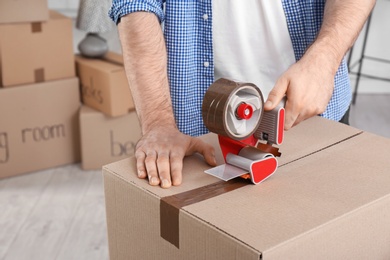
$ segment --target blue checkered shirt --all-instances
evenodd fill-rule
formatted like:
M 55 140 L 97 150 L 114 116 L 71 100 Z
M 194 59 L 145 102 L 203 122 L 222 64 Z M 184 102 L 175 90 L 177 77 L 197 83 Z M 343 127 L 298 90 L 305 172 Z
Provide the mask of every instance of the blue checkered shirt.
M 203 97 L 207 89 L 214 82 L 214 72 L 212 30 L 212 0 L 113 0 L 109 14 L 115 23 L 119 22 L 121 17 L 132 12 L 143 11 L 154 13 L 164 25 L 164 33 L 168 55 L 168 73 L 172 102 L 177 126 L 183 133 L 196 136 L 209 132 L 202 122 L 201 107 Z M 300 59 L 309 45 L 314 41 L 322 22 L 325 0 L 294 0 L 282 0 L 284 10 L 296 60 Z M 325 111 L 321 116 L 334 120 L 340 120 L 349 107 L 351 99 L 351 90 L 347 67 L 344 59 L 335 75 L 335 87 L 333 95 Z M 203 19 L 204 14 L 207 14 L 209 19 Z M 163 5 L 165 2 L 165 10 Z

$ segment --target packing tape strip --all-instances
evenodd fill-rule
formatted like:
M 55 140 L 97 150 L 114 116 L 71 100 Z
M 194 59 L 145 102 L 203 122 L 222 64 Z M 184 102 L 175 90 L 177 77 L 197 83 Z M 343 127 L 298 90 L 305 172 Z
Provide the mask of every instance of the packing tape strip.
M 204 123 L 208 130 L 219 135 L 227 136 L 232 139 L 239 140 L 245 139 L 253 134 L 259 126 L 263 115 L 264 99 L 260 89 L 251 83 L 242 83 L 223 78 L 220 78 L 211 85 L 205 94 L 202 105 L 202 115 Z M 238 119 L 236 120 L 230 116 L 231 110 L 229 110 L 229 105 L 241 99 L 243 100 L 248 99 L 256 103 L 257 108 L 254 112 L 251 119 L 246 120 L 245 123 L 247 123 L 244 128 L 245 133 L 237 133 L 231 130 L 234 128 L 234 123 L 242 124 L 245 121 Z
M 182 207 L 203 201 L 242 187 L 249 184 L 249 182 L 241 178 L 236 178 L 226 182 L 222 181 L 218 182 L 185 192 L 170 196 L 161 198 L 160 203 L 160 236 L 177 247 L 180 248 L 179 214 Z
M 34 33 L 38 33 L 42 31 L 42 23 L 40 22 L 35 22 L 31 23 L 31 32 Z
M 40 69 L 35 69 L 34 72 L 34 77 L 35 83 L 43 82 L 45 81 L 44 68 L 38 68 Z

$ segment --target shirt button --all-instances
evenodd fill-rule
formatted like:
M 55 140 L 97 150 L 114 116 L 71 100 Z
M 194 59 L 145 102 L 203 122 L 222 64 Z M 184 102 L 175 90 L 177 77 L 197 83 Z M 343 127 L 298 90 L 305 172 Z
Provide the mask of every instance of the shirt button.
M 206 14 L 204 14 L 203 17 L 204 20 L 207 20 L 208 19 L 208 15 Z
M 209 67 L 209 62 L 204 62 L 204 67 Z

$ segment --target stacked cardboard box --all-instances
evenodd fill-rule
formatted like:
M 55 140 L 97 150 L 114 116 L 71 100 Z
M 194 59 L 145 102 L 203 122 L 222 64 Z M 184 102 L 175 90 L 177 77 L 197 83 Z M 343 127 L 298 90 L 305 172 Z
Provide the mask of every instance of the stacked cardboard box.
M 209 167 L 201 157 L 194 155 L 184 159 L 182 185 L 168 189 L 148 185 L 147 180 L 137 178 L 135 157 L 103 166 L 110 259 L 238 259 L 242 260 L 277 259 L 390 259 L 390 176 L 389 172 L 390 140 L 323 118 L 317 117 L 305 121 L 286 133 L 284 142 L 280 149 L 282 156 L 279 161 L 278 172 L 258 186 L 239 178 L 226 182 L 204 173 Z M 201 138 L 216 147 L 218 165 L 223 162 L 216 134 L 208 134 Z
M 100 169 L 105 164 L 119 160 L 133 155 L 136 143 L 141 136 L 141 132 L 127 80 L 123 64 L 122 55 L 110 52 L 102 59 L 91 59 L 76 55 L 76 70 L 80 80 L 81 93 L 83 105 L 79 115 L 81 139 L 81 165 L 83 169 Z
M 76 62 L 77 74 L 80 79 L 82 98 L 82 102 L 86 105 L 99 111 L 109 116 L 114 117 L 125 115 L 134 109 L 134 105 L 128 84 L 123 64 L 121 61 L 121 55 L 111 52 L 102 59 L 95 59 L 85 58 L 79 55 L 76 56 Z
M 48 5 L 47 0 L 30 0 L 26 1 L 4 0 L 0 0 L 0 24 L 9 23 L 35 22 L 39 22 L 48 21 L 49 17 Z
M 75 77 L 75 68 L 73 50 L 73 43 L 72 20 L 54 11 L 49 11 L 49 20 L 44 22 L 24 23 L 0 24 L 0 63 L 1 87 L 9 87 L 40 82 L 64 79 L 72 77 Z
M 73 43 L 72 20 L 56 12 L 48 10 L 46 1 L 39 0 L 25 1 L 11 1 L 6 0 L 0 2 L 0 148 L 0 178 L 7 177 L 79 161 L 79 138 L 77 114 L 80 106 L 79 84 L 75 74 L 75 66 L 73 50 Z
M 141 135 L 140 127 L 138 121 L 137 114 L 133 111 L 121 116 L 115 117 L 108 116 L 100 112 L 85 105 L 84 104 L 80 110 L 79 118 L 80 122 L 81 148 L 82 168 L 86 170 L 93 169 L 100 169 L 104 165 L 133 155 L 136 143 Z
M 100 169 L 102 165 L 131 156 L 134 151 L 134 147 L 141 135 L 140 128 L 124 70 L 122 55 L 109 52 L 103 59 L 87 59 L 73 53 L 73 27 L 71 19 L 47 8 L 47 0 L 15 1 L 4 0 L 0 4 L 0 172 L 0 178 L 6 177 L 79 161 L 81 156 L 83 169 Z M 82 147 L 80 147 L 80 134 Z M 83 106 L 79 107 L 82 100 Z

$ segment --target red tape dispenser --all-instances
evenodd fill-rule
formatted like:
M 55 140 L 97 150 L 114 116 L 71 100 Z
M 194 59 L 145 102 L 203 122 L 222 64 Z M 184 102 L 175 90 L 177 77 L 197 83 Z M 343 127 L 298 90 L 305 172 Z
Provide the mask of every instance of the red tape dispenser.
M 215 167 L 204 172 L 226 181 L 240 176 L 244 178 L 249 179 L 255 184 L 261 183 L 275 172 L 278 166 L 277 158 L 281 155 L 278 148 L 273 146 L 282 144 L 284 133 L 284 111 L 285 99 L 275 108 L 270 111 L 264 111 L 264 100 L 260 89 L 251 83 L 247 83 L 237 82 L 229 79 L 221 78 L 214 82 L 209 88 L 205 94 L 202 106 L 202 112 L 203 120 L 207 128 L 212 132 L 218 134 L 219 142 L 226 164 Z

